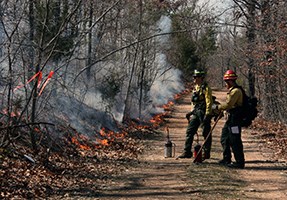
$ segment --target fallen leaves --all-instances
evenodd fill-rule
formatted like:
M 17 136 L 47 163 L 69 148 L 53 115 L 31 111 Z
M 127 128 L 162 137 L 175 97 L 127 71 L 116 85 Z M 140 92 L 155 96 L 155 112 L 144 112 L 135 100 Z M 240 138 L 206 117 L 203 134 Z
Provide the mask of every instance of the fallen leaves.
M 257 118 L 253 123 L 251 128 L 257 132 L 253 132 L 253 134 L 255 134 L 259 136 L 267 145 L 267 147 L 273 151 L 275 156 L 279 159 L 287 159 L 287 126 L 281 123 L 268 121 L 261 118 Z
M 24 143 L 20 140 L 16 143 L 5 150 L 1 149 L 0 166 L 0 176 L 1 188 L 0 199 L 9 199 L 13 198 L 22 199 L 34 199 L 52 197 L 55 195 L 60 196 L 70 195 L 74 193 L 79 194 L 96 196 L 98 191 L 110 182 L 112 177 L 128 169 L 130 165 L 138 163 L 138 155 L 142 152 L 144 145 L 140 139 L 145 134 L 153 134 L 149 129 L 146 133 L 143 128 L 141 131 L 132 132 L 119 140 L 115 140 L 108 146 L 104 146 L 93 148 L 82 149 L 78 145 L 71 142 L 66 138 L 58 138 L 56 144 L 47 151 L 47 146 L 41 145 L 38 153 L 36 154 Z

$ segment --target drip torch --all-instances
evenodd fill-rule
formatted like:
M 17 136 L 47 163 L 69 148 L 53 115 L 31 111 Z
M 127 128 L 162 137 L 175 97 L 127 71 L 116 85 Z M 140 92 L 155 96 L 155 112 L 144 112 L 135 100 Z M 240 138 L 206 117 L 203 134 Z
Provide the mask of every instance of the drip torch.
M 166 130 L 167 137 L 167 142 L 165 143 L 165 147 L 164 151 L 165 155 L 165 158 L 172 157 L 176 156 L 175 155 L 175 145 L 176 147 L 175 143 L 174 143 L 170 140 L 169 133 L 169 129 L 167 125 Z

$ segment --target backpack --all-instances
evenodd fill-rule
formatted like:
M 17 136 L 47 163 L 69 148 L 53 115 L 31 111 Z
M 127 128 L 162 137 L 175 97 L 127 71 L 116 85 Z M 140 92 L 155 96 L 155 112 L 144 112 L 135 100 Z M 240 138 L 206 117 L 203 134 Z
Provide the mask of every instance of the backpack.
M 241 86 L 237 86 L 236 88 L 240 88 L 242 92 L 243 96 L 243 104 L 241 108 L 241 117 L 240 115 L 241 121 L 241 126 L 243 127 L 247 127 L 251 125 L 253 120 L 257 117 L 258 114 L 257 105 L 258 102 L 257 97 L 249 97 Z

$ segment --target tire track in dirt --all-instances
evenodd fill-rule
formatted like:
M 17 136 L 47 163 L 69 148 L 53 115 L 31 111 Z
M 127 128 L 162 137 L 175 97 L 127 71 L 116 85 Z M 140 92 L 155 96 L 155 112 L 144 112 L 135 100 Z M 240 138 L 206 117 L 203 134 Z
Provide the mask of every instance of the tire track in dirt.
M 213 132 L 213 141 L 211 159 L 205 161 L 201 164 L 197 165 L 193 163 L 193 159 L 186 159 L 164 158 L 165 130 L 165 126 L 160 129 L 161 135 L 158 139 L 147 141 L 149 147 L 140 158 L 141 163 L 137 167 L 128 169 L 120 176 L 115 179 L 113 184 L 106 186 L 103 190 L 99 192 L 99 199 L 132 199 L 145 200 L 150 199 L 154 200 L 159 199 L 172 199 L 176 200 L 195 199 L 276 199 L 287 199 L 286 168 L 286 163 L 282 161 L 280 162 L 270 159 L 272 156 L 260 141 L 259 139 L 252 135 L 252 130 L 243 130 L 243 137 L 244 149 L 246 160 L 246 168 L 237 170 L 218 165 L 217 163 L 222 157 L 220 141 L 220 135 L 225 119 L 221 119 L 218 123 Z M 184 145 L 187 122 L 184 115 L 190 110 L 190 96 L 186 95 L 181 101 L 174 105 L 173 111 L 170 118 L 166 118 L 170 133 L 170 138 L 176 145 L 176 156 L 181 153 Z M 220 102 L 225 101 L 226 91 L 214 91 L 214 94 Z M 201 133 L 198 134 L 202 138 Z

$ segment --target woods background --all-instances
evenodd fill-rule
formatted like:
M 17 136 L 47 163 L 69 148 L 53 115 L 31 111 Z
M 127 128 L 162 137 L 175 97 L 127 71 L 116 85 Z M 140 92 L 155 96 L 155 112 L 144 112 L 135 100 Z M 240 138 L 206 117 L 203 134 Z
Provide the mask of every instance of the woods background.
M 221 88 L 225 86 L 221 78 L 226 69 L 234 69 L 239 76 L 239 82 L 251 95 L 255 95 L 259 98 L 261 117 L 286 124 L 286 103 L 287 47 L 286 0 L 233 0 L 219 8 L 211 8 L 209 2 L 177 0 L 84 0 L 10 0 L 0 2 L 0 61 L 1 119 L 2 127 L 0 147 L 5 147 L 18 138 L 20 127 L 28 127 L 24 132 L 30 135 L 32 145 L 35 150 L 40 139 L 37 135 L 37 128 L 56 133 L 58 124 L 70 126 L 82 133 L 89 135 L 97 134 L 102 127 L 117 130 L 117 123 L 126 123 L 133 119 L 145 120 L 163 110 L 158 106 L 166 103 L 185 88 L 185 83 L 190 82 L 193 69 L 199 67 L 206 68 L 211 86 Z

